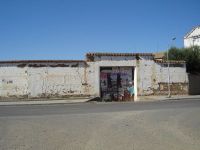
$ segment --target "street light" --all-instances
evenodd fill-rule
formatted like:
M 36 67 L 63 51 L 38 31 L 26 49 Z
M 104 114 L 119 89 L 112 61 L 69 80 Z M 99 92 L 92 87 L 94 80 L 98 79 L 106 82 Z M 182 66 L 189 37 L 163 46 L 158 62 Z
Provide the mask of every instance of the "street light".
M 170 98 L 171 96 L 170 83 L 170 77 L 169 64 L 170 66 L 169 59 L 169 48 L 167 51 L 167 56 L 168 70 L 168 96 L 166 97 Z M 175 36 L 173 39 L 172 37 L 172 42 L 177 39 L 176 38 Z

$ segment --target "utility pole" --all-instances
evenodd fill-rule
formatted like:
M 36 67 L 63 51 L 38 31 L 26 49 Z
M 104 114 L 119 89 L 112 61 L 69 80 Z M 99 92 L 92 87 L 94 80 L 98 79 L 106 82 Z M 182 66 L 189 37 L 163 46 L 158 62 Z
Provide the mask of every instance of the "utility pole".
M 167 51 L 167 56 L 168 70 L 168 96 L 166 97 L 170 98 L 171 96 L 170 82 L 170 72 L 169 68 L 170 64 L 169 59 L 169 48 Z M 172 37 L 172 42 L 177 39 L 176 38 L 175 36 L 173 39 Z M 172 47 L 172 44 L 171 45 Z

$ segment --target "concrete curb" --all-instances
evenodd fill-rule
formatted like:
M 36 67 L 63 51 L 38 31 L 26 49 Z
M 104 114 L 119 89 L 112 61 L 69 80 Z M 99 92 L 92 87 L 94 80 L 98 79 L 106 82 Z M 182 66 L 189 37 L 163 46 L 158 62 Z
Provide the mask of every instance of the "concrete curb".
M 91 99 L 71 99 L 69 100 L 37 100 L 21 101 L 13 101 L 7 102 L 9 101 L 1 102 L 0 101 L 0 106 L 16 105 L 36 105 L 51 104 L 66 104 L 81 103 L 86 102 L 90 100 Z
M 67 104 L 82 103 L 86 102 L 97 103 L 103 103 L 105 102 L 93 101 L 90 100 L 93 98 L 81 98 L 77 99 L 54 99 L 48 100 L 44 99 L 36 100 L 27 100 L 19 101 L 21 100 L 13 101 L 2 101 L 0 102 L 0 106 L 20 105 L 40 105 L 57 104 Z M 195 96 L 173 97 L 169 98 L 165 97 L 144 97 L 134 102 L 146 102 L 161 101 L 165 101 L 182 100 L 190 100 L 188 99 L 196 100 L 200 100 L 200 95 L 196 96 Z M 119 103 L 118 101 L 117 103 Z
M 198 96 L 184 96 L 176 97 L 178 96 L 169 98 L 165 97 L 155 97 L 147 98 L 149 97 L 139 99 L 138 103 L 140 101 L 144 101 L 142 102 L 147 101 L 163 101 L 170 100 L 168 101 L 179 100 L 190 100 L 188 99 L 196 100 L 200 100 L 200 95 L 196 95 Z
M 166 100 L 190 100 L 188 99 L 196 100 L 200 100 L 200 98 L 193 98 L 187 97 L 189 98 L 175 98 L 165 99 Z M 164 100 L 164 99 L 163 99 L 163 100 Z

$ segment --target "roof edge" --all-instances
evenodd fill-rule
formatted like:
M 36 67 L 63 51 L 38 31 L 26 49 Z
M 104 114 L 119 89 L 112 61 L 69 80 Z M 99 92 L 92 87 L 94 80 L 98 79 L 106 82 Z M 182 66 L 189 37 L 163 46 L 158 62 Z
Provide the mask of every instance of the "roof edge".
M 152 53 L 113 53 L 105 52 L 107 53 L 100 52 L 96 52 L 94 53 L 86 53 L 86 56 L 138 56 L 136 55 L 143 56 L 154 56 L 154 54 Z
M 187 62 L 183 60 L 178 61 L 174 60 L 164 61 L 166 60 L 153 60 L 157 63 L 164 63 L 177 64 L 185 64 Z
M 184 39 L 188 38 L 188 37 L 195 29 L 200 27 L 200 25 L 193 27 L 191 31 L 187 32 L 185 36 L 184 35 Z
M 86 61 L 84 60 L 0 60 L 0 64 L 13 63 L 70 63 L 73 62 L 71 63 L 76 62 L 81 62 L 86 63 Z

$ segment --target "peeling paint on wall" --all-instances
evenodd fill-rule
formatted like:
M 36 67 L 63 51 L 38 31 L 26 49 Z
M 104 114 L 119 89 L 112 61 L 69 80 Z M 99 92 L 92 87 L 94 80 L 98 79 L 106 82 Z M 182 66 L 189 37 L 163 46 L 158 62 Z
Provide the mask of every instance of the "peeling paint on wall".
M 170 86 L 171 94 L 175 95 L 179 94 L 184 95 L 184 94 L 188 94 L 188 83 L 184 83 L 178 82 L 180 83 L 171 83 Z M 168 83 L 164 83 L 160 82 L 159 84 L 158 82 L 159 86 L 157 89 L 153 89 L 154 93 L 154 95 L 164 95 L 168 94 Z
M 59 63 L 51 64 L 53 63 L 33 64 L 23 65 L 16 64 L 8 65 L 4 67 L 1 67 L 0 72 L 0 97 L 27 97 L 31 98 L 42 97 L 60 97 L 73 96 L 88 95 L 89 93 L 88 88 L 86 91 L 87 83 L 87 78 L 84 78 L 85 67 L 85 63 L 73 63 L 75 62 L 66 64 L 68 63 L 63 64 Z M 68 67 L 72 65 L 74 67 Z
M 50 61 L 45 63 L 46 62 L 38 62 L 34 61 L 28 62 L 13 62 L 6 64 L 7 63 L 0 64 L 0 97 L 27 97 L 31 98 L 46 97 L 61 97 L 90 95 L 95 96 L 100 96 L 100 67 L 133 67 L 137 69 L 136 80 L 135 78 L 136 87 L 138 95 L 155 95 L 166 94 L 167 90 L 168 76 L 168 71 L 166 65 L 162 63 L 156 63 L 152 58 L 152 56 L 143 56 L 136 55 L 132 56 L 119 55 L 115 56 L 111 55 L 109 56 L 89 56 L 90 61 L 86 62 L 79 61 L 79 62 L 74 61 L 70 62 L 66 61 L 61 62 L 59 61 L 54 62 Z M 186 72 L 186 67 L 184 63 L 180 64 L 170 64 L 170 70 L 171 86 L 172 94 L 187 94 L 188 90 L 188 76 Z

